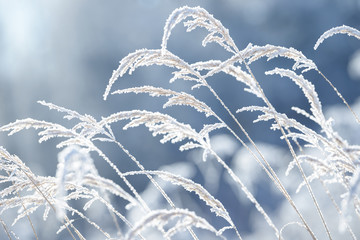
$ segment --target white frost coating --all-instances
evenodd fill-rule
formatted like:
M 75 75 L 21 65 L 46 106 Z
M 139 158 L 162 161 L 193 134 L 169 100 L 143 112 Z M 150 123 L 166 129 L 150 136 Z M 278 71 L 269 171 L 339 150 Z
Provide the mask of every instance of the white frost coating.
M 346 34 L 350 36 L 357 37 L 355 38 L 360 39 L 360 31 L 354 28 L 345 25 L 341 25 L 343 26 L 340 26 L 332 28 L 321 35 L 319 39 L 317 41 L 314 47 L 314 50 L 318 50 L 317 49 L 322 42 L 326 39 L 336 34 Z
M 194 72 L 191 68 L 190 65 L 180 58 L 165 49 L 161 50 L 156 50 L 140 49 L 128 55 L 121 60 L 119 65 L 117 69 L 113 71 L 113 73 L 106 88 L 105 92 L 103 96 L 104 100 L 106 100 L 108 95 L 110 94 L 111 88 L 115 82 L 118 78 L 123 76 L 127 72 L 131 75 L 133 71 L 137 68 L 142 66 L 159 65 L 159 66 L 163 65 L 169 67 L 178 69 L 179 70 L 174 72 L 174 77 L 169 81 L 172 82 L 179 78 L 186 80 L 191 80 L 200 83 L 204 83 L 196 77 L 198 76 L 194 76 Z
M 329 229 L 337 228 L 339 219 L 331 218 L 329 228 L 321 212 L 327 212 L 328 198 L 323 202 L 321 195 L 317 201 L 309 184 L 317 179 L 322 183 L 335 206 L 341 221 L 352 236 L 356 238 L 348 223 L 360 210 L 359 190 L 360 174 L 359 166 L 360 146 L 344 139 L 333 130 L 333 119 L 324 116 L 320 100 L 313 83 L 297 72 L 316 71 L 327 81 L 347 106 L 346 101 L 332 84 L 302 52 L 292 48 L 270 45 L 258 46 L 250 44 L 240 52 L 231 38 L 227 29 L 207 11 L 199 7 L 185 7 L 176 9 L 170 16 L 166 24 L 160 49 L 140 49 L 124 57 L 110 79 L 104 94 L 104 100 L 110 94 L 145 93 L 153 97 L 165 98 L 164 108 L 181 105 L 191 107 L 216 121 L 205 121 L 202 130 L 164 113 L 132 109 L 115 113 L 98 121 L 94 117 L 42 101 L 38 103 L 65 114 L 64 119 L 77 121 L 71 128 L 54 123 L 26 118 L 0 127 L 0 131 L 6 131 L 11 134 L 30 128 L 39 130 L 40 142 L 55 138 L 65 138 L 56 147 L 68 147 L 59 156 L 57 178 L 36 176 L 21 160 L 0 147 L 0 182 L 6 184 L 5 188 L 0 190 L 0 214 L 11 209 L 19 209 L 14 223 L 34 213 L 42 205 L 45 209 L 43 216 L 45 222 L 53 207 L 64 222 L 60 231 L 69 227 L 80 239 L 84 239 L 75 227 L 79 218 L 87 222 L 98 230 L 108 239 L 116 238 L 113 230 L 111 236 L 91 219 L 93 210 L 103 218 L 99 208 L 92 203 L 104 205 L 112 217 L 118 232 L 116 239 L 126 239 L 123 231 L 129 239 L 167 239 L 187 228 L 194 239 L 204 239 L 201 232 L 198 238 L 190 227 L 202 226 L 224 239 L 223 231 L 234 229 L 238 239 L 242 239 L 226 208 L 202 186 L 189 179 L 189 172 L 183 169 L 176 175 L 161 171 L 148 171 L 122 144 L 123 138 L 118 140 L 112 129 L 117 121 L 127 121 L 124 129 L 145 125 L 154 136 L 160 135 L 162 143 L 183 143 L 178 148 L 182 151 L 199 148 L 202 152 L 204 162 L 210 155 L 214 158 L 198 167 L 207 184 L 215 191 L 224 172 L 229 174 L 234 192 L 246 197 L 246 203 L 251 202 L 259 213 L 262 221 L 253 220 L 257 227 L 259 222 L 267 223 L 274 231 L 277 239 L 282 239 L 281 235 L 284 229 L 297 224 L 305 228 L 313 239 L 326 239 L 322 235 L 317 238 L 303 216 L 313 222 L 313 215 L 306 212 L 308 201 L 293 200 L 295 189 L 307 185 L 329 239 L 340 239 L 337 235 L 331 236 Z M 286 153 L 273 146 L 263 147 L 255 143 L 212 87 L 210 78 L 218 73 L 229 75 L 244 84 L 242 90 L 250 92 L 262 101 L 252 106 L 247 102 L 237 104 L 244 107 L 237 111 L 259 111 L 256 121 L 270 121 L 272 130 L 280 130 L 292 154 L 283 158 Z M 249 66 L 260 58 L 269 60 L 280 57 L 291 60 L 293 68 L 286 69 L 276 68 L 265 73 L 289 78 L 300 88 L 310 105 L 305 108 L 291 107 L 295 112 L 307 117 L 320 125 L 315 128 L 276 110 L 266 96 L 266 91 Z M 175 69 L 169 82 L 184 80 L 191 85 L 191 89 L 202 87 L 209 90 L 238 125 L 227 125 L 225 120 L 207 105 L 192 94 L 153 86 L 141 86 L 113 91 L 113 84 L 125 74 L 130 74 L 138 68 L 151 65 L 160 65 Z M 198 28 L 205 29 L 207 33 L 201 44 L 216 43 L 223 47 L 231 55 L 223 61 L 211 59 L 188 63 L 168 50 L 167 42 L 173 29 L 179 23 L 183 23 L 188 32 Z M 249 189 L 257 190 L 258 183 L 265 183 L 260 174 L 263 169 L 267 180 L 283 194 L 299 219 L 294 223 L 288 216 L 292 211 L 283 211 L 278 207 L 268 215 Z M 123 151 L 140 170 L 133 172 L 121 173 L 117 166 L 94 142 L 113 143 Z M 238 154 L 235 158 L 239 165 L 229 166 L 219 155 L 232 156 L 238 145 L 218 136 L 210 139 L 212 131 L 226 127 L 242 145 L 247 155 Z M 219 217 L 222 225 L 213 229 L 201 218 L 183 208 L 189 206 L 195 210 L 199 198 Z M 126 190 L 112 180 L 99 176 L 88 153 L 93 151 L 116 172 Z M 316 48 L 328 37 L 341 32 L 360 39 L 359 30 L 344 26 L 328 30 L 318 41 Z M 299 168 L 303 179 L 302 183 L 286 180 L 283 184 L 277 174 L 284 172 L 288 162 L 288 173 L 295 165 Z M 145 176 L 154 184 L 140 195 L 127 178 L 134 178 L 141 174 Z M 119 197 L 129 203 L 118 211 L 111 203 L 111 196 Z M 252 239 L 267 239 L 269 231 L 256 228 Z M 196 199 L 190 203 L 172 189 L 178 189 L 177 184 L 189 192 L 180 191 Z M 333 183 L 339 183 L 342 196 L 325 187 Z M 127 206 L 131 206 L 137 217 L 128 221 Z M 295 235 L 285 239 L 309 239 L 300 235 L 302 231 L 296 231 Z M 343 121 L 353 118 L 336 112 Z M 282 222 L 276 220 L 276 225 L 283 226 L 280 231 L 273 221 L 277 215 Z M 356 128 L 347 128 L 358 139 Z M 160 232 L 145 228 L 160 226 Z M 294 151 L 291 140 L 298 147 L 299 152 Z M 342 209 L 336 204 L 343 198 Z M 73 202 L 84 203 L 81 209 Z M 303 173 L 302 165 L 310 166 Z M 153 231 L 163 236 L 153 237 Z M 217 162 L 223 167 L 214 169 Z M 348 105 L 359 124 L 359 119 Z M 72 219 L 66 219 L 65 210 Z M 300 202 L 300 208 L 296 207 L 295 202 Z M 245 134 L 247 141 L 241 140 Z M 258 193 L 267 194 L 268 190 Z M 261 191 L 267 186 L 261 185 Z
M 298 75 L 294 72 L 290 70 L 286 69 L 276 68 L 272 70 L 264 73 L 267 75 L 279 74 L 282 77 L 287 77 L 289 78 L 297 84 L 303 92 L 305 96 L 308 100 L 310 104 L 311 108 L 310 109 L 312 114 L 313 115 L 309 117 L 320 125 L 327 128 L 329 127 L 326 122 L 326 120 L 322 112 L 322 106 L 317 93 L 313 84 L 309 81 L 305 79 L 302 75 Z
M 187 191 L 196 193 L 200 199 L 206 203 L 211 209 L 211 212 L 214 212 L 217 216 L 221 216 L 223 218 L 229 223 L 233 226 L 233 223 L 230 217 L 228 212 L 220 201 L 215 198 L 201 185 L 179 175 L 176 175 L 169 172 L 163 171 L 148 171 L 144 172 L 135 171 L 126 173 L 129 175 L 146 174 L 146 173 L 150 174 L 155 175 L 166 181 L 170 182 L 175 185 L 178 185 L 182 187 Z
M 253 45 L 250 43 L 245 49 L 240 52 L 240 58 L 244 59 L 248 59 L 248 65 L 255 61 L 263 57 L 267 57 L 267 61 L 278 57 L 282 57 L 294 60 L 295 62 L 292 68 L 294 71 L 298 69 L 302 69 L 302 72 L 306 72 L 313 69 L 317 70 L 317 67 L 313 61 L 305 57 L 302 52 L 293 48 L 289 48 L 278 46 L 268 44 L 264 46 Z
M 174 226 L 173 226 L 168 230 L 165 233 L 164 237 L 169 238 L 175 234 L 179 231 L 185 230 L 186 228 L 191 226 L 208 230 L 216 234 L 217 232 L 215 228 L 211 225 L 204 219 L 198 216 L 193 212 L 191 212 L 185 209 L 174 209 L 170 210 L 155 210 L 151 212 L 147 215 L 140 221 L 138 221 L 131 231 L 129 231 L 125 239 L 127 240 L 134 239 L 141 231 L 150 226 L 157 226 L 160 230 L 163 226 L 168 224 L 173 218 L 178 218 Z
M 205 102 L 200 101 L 193 96 L 184 92 L 178 92 L 167 89 L 157 87 L 149 86 L 143 86 L 141 87 L 137 87 L 119 90 L 113 92 L 112 94 L 116 94 L 133 93 L 137 94 L 140 93 L 147 93 L 153 97 L 157 97 L 164 96 L 169 97 L 168 101 L 163 105 L 163 108 L 170 107 L 170 106 L 179 105 L 177 106 L 183 105 L 192 107 L 198 111 L 204 113 L 207 117 L 215 115 L 211 108 L 204 103 Z
M 189 17 L 191 17 L 194 19 L 184 22 L 184 26 L 187 27 L 188 33 L 198 27 L 206 28 L 210 33 L 203 39 L 202 44 L 205 47 L 209 43 L 214 42 L 218 44 L 228 51 L 234 53 L 239 51 L 229 34 L 229 31 L 222 25 L 220 21 L 216 19 L 203 8 L 197 7 L 192 8 L 187 6 L 184 6 L 173 11 L 167 20 L 164 28 L 164 32 L 162 40 L 161 49 L 164 51 L 167 47 L 167 42 L 171 34 L 172 29 L 179 23 Z
M 191 15 L 195 13 L 198 8 L 191 8 L 187 6 L 184 6 L 173 11 L 172 13 L 167 20 L 164 28 L 164 32 L 161 45 L 162 49 L 166 49 L 167 47 L 167 41 L 169 38 L 171 34 L 172 29 L 180 22 L 184 19 Z

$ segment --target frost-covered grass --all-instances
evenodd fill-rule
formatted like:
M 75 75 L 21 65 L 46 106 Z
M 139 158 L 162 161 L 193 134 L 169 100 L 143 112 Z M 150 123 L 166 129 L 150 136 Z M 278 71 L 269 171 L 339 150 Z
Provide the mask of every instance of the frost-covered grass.
M 354 131 L 359 131 L 359 106 L 350 107 L 345 98 L 319 69 L 313 61 L 296 49 L 270 45 L 260 46 L 249 44 L 245 49 L 238 49 L 226 28 L 207 11 L 199 7 L 184 7 L 174 10 L 166 22 L 160 49 L 140 49 L 124 57 L 110 79 L 104 94 L 104 101 L 112 94 L 148 94 L 152 97 L 166 98 L 163 108 L 183 106 L 195 109 L 209 120 L 200 130 L 163 112 L 155 112 L 137 109 L 117 112 L 99 119 L 43 101 L 38 103 L 65 114 L 63 118 L 77 122 L 71 128 L 55 123 L 30 118 L 16 121 L 1 127 L 0 131 L 7 132 L 11 135 L 23 130 L 33 128 L 39 130 L 40 142 L 60 137 L 58 163 L 56 176 L 37 176 L 17 156 L 0 147 L 1 184 L 0 219 L 6 236 L 11 240 L 18 237 L 40 239 L 37 234 L 43 228 L 59 226 L 49 238 L 74 239 L 308 239 L 357 239 L 360 207 L 358 186 L 360 181 L 359 159 L 360 146 L 351 144 L 335 130 L 333 119 L 325 114 L 320 99 L 314 86 L 302 73 L 313 71 L 330 84 L 346 108 L 347 119 L 352 119 Z M 137 159 L 136 154 L 128 151 L 113 131 L 119 121 L 125 123 L 123 130 L 144 125 L 154 136 L 161 135 L 161 143 L 179 144 L 179 151 L 192 151 L 194 160 L 204 179 L 204 185 L 197 183 L 194 177 L 194 166 L 184 161 L 155 170 L 146 170 L 141 163 L 155 159 Z M 292 110 L 316 123 L 318 127 L 314 129 L 276 110 L 252 70 L 252 63 L 264 57 L 269 61 L 275 58 L 285 58 L 293 64 L 291 69 L 277 67 L 264 74 L 277 76 L 279 81 L 290 80 L 299 87 L 309 104 L 309 110 L 293 106 Z M 168 49 L 168 42 L 174 27 L 183 22 L 188 31 L 203 27 L 208 32 L 202 43 L 204 47 L 211 42 L 222 46 L 231 56 L 225 60 L 213 60 L 188 63 Z M 169 82 L 186 81 L 192 86 L 188 92 L 181 92 L 154 86 L 141 86 L 124 89 L 114 89 L 115 84 L 124 74 L 130 74 L 140 66 L 162 65 L 175 69 Z M 220 72 L 239 81 L 239 88 L 257 97 L 262 104 L 243 107 L 233 112 L 226 106 L 235 102 L 225 104 L 207 80 Z M 271 129 L 264 129 L 264 134 L 271 130 L 279 131 L 288 151 L 273 145 L 255 142 L 238 119 L 244 111 L 257 112 L 257 119 L 253 122 L 267 121 L 271 123 Z M 112 145 L 124 152 L 130 161 L 136 164 L 138 170 L 123 172 L 118 160 L 108 158 L 101 148 L 104 143 Z M 231 125 L 205 102 L 198 100 L 195 93 L 198 87 L 209 91 L 236 124 Z M 325 32 L 315 44 L 315 49 L 327 38 L 340 33 L 360 38 L 360 31 L 347 26 L 340 26 Z M 117 182 L 99 174 L 92 157 L 96 155 L 112 168 L 118 178 Z M 239 215 L 229 203 L 252 209 L 246 224 L 252 226 L 250 230 L 238 223 Z M 131 182 L 136 178 L 151 183 L 140 193 Z M 227 184 L 230 201 L 216 193 L 217 185 Z M 19 224 L 32 232 L 14 231 Z M 43 220 L 37 218 L 41 211 Z M 216 133 L 219 129 L 223 130 L 221 135 Z

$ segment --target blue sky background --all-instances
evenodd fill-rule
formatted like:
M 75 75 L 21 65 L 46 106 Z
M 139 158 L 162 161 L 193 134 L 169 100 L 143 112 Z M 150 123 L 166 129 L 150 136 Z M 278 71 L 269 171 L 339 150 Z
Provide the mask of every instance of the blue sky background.
M 246 47 L 248 43 L 260 45 L 270 44 L 296 48 L 312 59 L 347 99 L 351 104 L 357 98 L 360 87 L 359 74 L 351 78 L 347 69 L 352 56 L 359 47 L 358 40 L 344 36 L 337 36 L 328 40 L 315 52 L 313 47 L 318 37 L 325 31 L 333 27 L 345 24 L 356 28 L 360 27 L 359 1 L 353 0 L 335 0 L 299 1 L 271 0 L 267 1 L 255 0 L 196 1 L 165 1 L 161 0 L 107 1 L 103 4 L 96 1 L 24 1 L 0 1 L 0 124 L 5 124 L 16 119 L 31 117 L 55 121 L 59 121 L 60 115 L 38 105 L 36 101 L 43 100 L 100 118 L 116 111 L 135 108 L 158 109 L 162 102 L 139 95 L 135 97 L 131 95 L 122 97 L 116 96 L 111 97 L 105 102 L 102 97 L 109 78 L 121 59 L 129 53 L 141 48 L 159 48 L 164 24 L 169 14 L 176 8 L 184 5 L 204 7 L 228 28 L 233 39 L 240 49 Z M 211 59 L 225 59 L 229 57 L 225 51 L 214 44 L 204 48 L 200 45 L 205 32 L 200 30 L 187 34 L 182 26 L 178 26 L 170 38 L 169 49 L 189 62 Z M 290 81 L 269 81 L 263 73 L 277 65 L 284 66 L 281 61 L 276 60 L 269 63 L 262 61 L 254 66 L 253 70 L 274 105 L 281 111 L 287 112 L 290 106 L 298 104 L 306 107 L 306 100 Z M 159 86 L 187 90 L 187 85 L 180 81 L 168 86 L 171 70 L 160 67 L 141 68 L 131 76 L 125 76 L 115 87 L 120 88 L 153 84 Z M 229 77 L 219 76 L 211 82 L 223 100 L 234 110 L 250 103 L 251 96 L 242 91 L 242 86 Z M 315 84 L 324 105 L 339 103 L 339 99 L 318 75 L 310 73 L 306 76 Z M 30 154 L 24 145 L 39 150 L 37 143 L 15 144 L 11 139 L 1 136 L 2 144 L 26 157 Z M 251 120 L 245 117 L 241 119 L 255 138 L 269 138 L 252 128 Z M 136 143 L 136 137 L 125 136 L 130 139 L 130 144 Z M 203 100 L 212 101 L 211 96 L 205 95 Z
M 120 110 L 143 109 L 161 111 L 163 100 L 150 98 L 144 95 L 110 96 L 106 102 L 102 97 L 113 70 L 117 68 L 119 60 L 139 48 L 155 49 L 160 47 L 164 24 L 169 14 L 176 8 L 185 5 L 203 7 L 223 23 L 239 48 L 244 48 L 250 43 L 258 45 L 272 44 L 298 49 L 315 62 L 323 73 L 327 76 L 350 103 L 354 103 L 359 95 L 360 89 L 359 57 L 360 41 L 343 35 L 328 39 L 315 52 L 313 47 L 319 36 L 328 29 L 345 24 L 360 29 L 360 2 L 356 0 L 234 0 L 184 1 L 156 0 L 62 1 L 58 0 L 12 1 L 0 0 L 0 125 L 28 117 L 67 124 L 59 113 L 50 111 L 35 102 L 42 100 L 100 118 Z M 169 144 L 163 145 L 144 128 L 117 132 L 119 140 L 149 169 L 156 169 L 161 165 L 189 160 L 189 153 L 178 153 L 177 147 Z M 38 145 L 35 131 L 30 131 L 10 137 L 0 134 L 0 144 L 10 152 L 18 155 L 38 174 L 55 175 L 57 160 L 56 140 Z M 289 67 L 291 62 L 280 60 L 268 62 L 262 60 L 252 66 L 255 75 L 262 85 L 269 99 L 280 112 L 289 112 L 292 105 L 306 108 L 307 102 L 302 93 L 290 81 L 265 76 L 264 72 L 278 66 Z M 215 44 L 202 48 L 201 42 L 206 33 L 201 29 L 187 34 L 183 26 L 179 25 L 175 29 L 169 43 L 169 50 L 190 62 L 212 59 L 227 59 L 229 55 Z M 190 87 L 181 80 L 170 85 L 171 70 L 163 67 L 149 67 L 140 69 L 130 76 L 125 76 L 116 83 L 114 89 L 133 86 L 152 85 L 184 91 L 188 91 Z M 244 92 L 241 84 L 225 75 L 220 75 L 210 79 L 210 83 L 232 111 L 258 102 L 249 94 Z M 265 124 L 252 124 L 255 115 L 245 114 L 238 117 L 254 140 L 282 145 L 278 134 L 263 130 L 269 127 Z M 342 102 L 318 74 L 310 72 L 304 75 L 316 85 L 322 104 L 326 107 Z M 173 108 L 166 112 L 199 129 L 206 120 L 192 110 Z M 196 95 L 225 117 L 231 126 L 235 126 L 212 96 L 204 91 L 194 91 Z M 111 159 L 125 158 L 119 151 L 104 144 L 105 151 Z M 134 166 L 128 160 L 122 161 L 118 164 L 125 170 Z M 107 174 L 108 169 L 99 163 L 98 167 L 103 174 Z M 139 181 L 138 188 L 143 189 L 144 185 Z

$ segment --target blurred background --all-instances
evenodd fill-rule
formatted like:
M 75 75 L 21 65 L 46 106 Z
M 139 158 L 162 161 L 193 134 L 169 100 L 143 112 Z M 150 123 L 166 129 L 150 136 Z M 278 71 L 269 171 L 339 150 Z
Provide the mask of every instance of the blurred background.
M 102 97 L 113 70 L 117 68 L 120 60 L 128 54 L 140 48 L 156 49 L 160 47 L 165 20 L 173 10 L 184 5 L 203 7 L 223 23 L 240 49 L 244 48 L 250 43 L 261 45 L 269 44 L 295 48 L 314 61 L 322 72 L 326 75 L 351 104 L 355 104 L 360 92 L 360 40 L 340 34 L 327 40 L 315 52 L 313 47 L 319 36 L 328 29 L 345 24 L 360 29 L 360 0 L 298 0 L 294 1 L 280 0 L 192 0 L 187 1 L 151 0 L 94 1 L 26 0 L 12 1 L 0 0 L 0 126 L 27 117 L 61 123 L 69 127 L 74 123 L 63 120 L 62 115 L 38 104 L 38 99 L 94 116 L 96 120 L 120 110 L 143 109 L 161 112 L 164 99 L 153 99 L 146 95 L 136 95 L 110 96 L 106 102 Z M 144 128 L 121 131 L 121 123 L 115 130 L 119 141 L 144 164 L 147 169 L 157 169 L 161 166 L 183 162 L 192 162 L 195 171 L 191 177 L 204 185 L 205 179 L 196 173 L 202 168 L 196 163 L 196 153 L 179 153 L 178 145 L 162 144 Z M 5 133 L 0 133 L 0 144 L 13 154 L 17 154 L 36 174 L 55 176 L 57 160 L 56 140 L 38 145 L 36 131 L 27 131 L 8 138 Z M 255 75 L 262 85 L 269 99 L 278 110 L 294 116 L 289 107 L 296 106 L 308 109 L 307 100 L 291 81 L 265 76 L 264 72 L 278 66 L 289 67 L 293 62 L 281 60 L 262 60 L 252 65 Z M 176 27 L 169 41 L 169 50 L 190 63 L 201 60 L 217 59 L 224 60 L 231 56 L 214 43 L 202 48 L 201 42 L 205 34 L 205 30 L 196 30 L 187 34 L 182 24 Z M 189 83 L 179 80 L 172 84 L 168 83 L 172 70 L 165 67 L 146 67 L 122 78 L 114 85 L 113 90 L 134 86 L 151 85 L 183 91 L 191 91 Z M 227 76 L 220 74 L 209 79 L 210 83 L 233 112 L 242 107 L 260 102 L 242 90 L 244 86 Z M 279 134 L 268 130 L 269 125 L 252 123 L 256 115 L 244 114 L 237 117 L 255 140 L 282 149 L 285 145 L 279 139 Z M 325 110 L 331 108 L 333 114 L 339 113 L 341 102 L 335 93 L 317 73 L 309 72 L 304 75 L 315 85 Z M 203 123 L 210 121 L 191 109 L 175 107 L 164 111 L 200 130 Z M 124 171 L 135 168 L 121 151 L 104 143 L 104 152 Z M 225 118 L 230 126 L 236 126 L 210 94 L 202 90 L 194 90 L 194 94 Z M 339 126 L 354 144 L 359 144 L 358 131 L 348 131 L 350 125 L 356 122 L 340 113 Z M 250 212 L 233 216 L 242 231 L 251 235 L 255 228 L 248 220 Z M 225 158 L 231 161 L 233 153 L 241 147 L 221 139 L 218 143 L 224 145 Z M 115 173 L 101 162 L 95 162 L 101 174 L 116 179 Z M 230 213 L 235 203 L 230 201 L 226 193 L 214 188 L 213 191 L 223 198 Z M 135 186 L 142 191 L 147 187 L 145 183 L 134 181 Z M 275 208 L 275 203 L 269 203 L 269 208 Z M 274 202 L 278 201 L 278 196 L 273 196 Z M 232 187 L 226 186 L 223 191 Z M 307 124 L 313 124 L 302 119 Z

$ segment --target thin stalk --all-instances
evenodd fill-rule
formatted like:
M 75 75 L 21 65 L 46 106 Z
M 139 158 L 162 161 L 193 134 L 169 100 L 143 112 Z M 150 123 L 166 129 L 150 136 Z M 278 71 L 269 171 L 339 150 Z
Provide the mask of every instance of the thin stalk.
M 276 236 L 279 237 L 279 231 L 270 218 L 265 211 L 257 201 L 255 198 L 239 178 L 233 171 L 217 154 L 217 153 L 210 149 L 211 153 L 216 159 L 224 168 L 228 173 L 234 181 L 240 185 L 242 190 L 249 199 L 255 206 L 258 211 L 263 215 L 266 221 L 269 225 L 271 227 L 275 230 Z M 241 237 L 235 225 L 231 222 L 231 226 L 233 227 L 236 232 L 237 236 L 241 239 Z
M 326 193 L 330 199 L 335 208 L 339 215 L 340 216 L 344 215 L 343 214 L 340 208 L 337 204 L 335 200 L 330 192 L 330 191 L 327 187 L 324 182 L 320 177 L 319 180 Z M 349 224 L 346 221 L 346 227 L 353 240 L 357 240 L 357 239 Z
M 176 207 L 172 200 L 170 198 L 163 189 L 150 174 L 146 173 L 143 165 L 119 142 L 112 136 L 108 136 L 112 138 L 110 139 L 121 148 L 123 152 L 125 152 L 128 157 L 137 165 L 140 170 L 144 172 L 144 173 L 152 183 L 158 190 L 166 200 L 173 209 L 177 208 Z M 195 233 L 191 228 L 192 227 L 187 227 L 187 229 L 193 238 L 194 240 L 198 240 L 198 239 Z
M 152 183 L 156 187 L 166 200 L 172 208 L 176 208 L 175 204 L 173 202 L 161 187 L 154 179 L 151 175 L 145 172 L 145 168 L 143 166 L 128 150 L 119 142 L 114 139 L 111 140 L 120 147 L 128 156 L 132 161 L 136 163 L 140 170 L 144 172 L 144 173 Z
M 274 118 L 279 127 L 280 130 L 287 144 L 292 155 L 295 160 L 303 179 L 304 179 L 305 183 L 307 187 L 311 197 L 315 205 L 322 222 L 326 230 L 328 236 L 330 240 L 332 239 L 330 232 L 317 201 L 310 185 L 302 168 L 293 148 L 285 132 L 276 115 L 274 113 Z M 245 62 L 247 61 L 243 61 L 248 71 L 249 72 L 256 83 L 257 86 L 261 93 L 262 97 L 266 104 L 269 108 L 276 112 L 275 109 L 266 97 L 264 92 L 247 63 Z
M 267 161 L 245 129 L 244 128 L 235 117 L 225 104 L 217 94 L 212 88 L 210 85 L 206 84 L 206 85 L 215 97 L 220 103 L 228 113 L 231 117 L 237 124 L 241 130 L 245 135 L 255 149 L 256 151 L 264 162 L 266 166 L 266 168 L 263 164 L 258 158 L 250 149 L 233 130 L 229 127 L 227 127 L 230 131 L 242 144 L 255 158 L 260 165 L 261 165 L 268 175 L 279 189 L 281 191 L 299 216 L 301 220 L 312 237 L 313 239 L 317 239 L 312 231 L 293 201 L 291 197 L 281 182 L 277 175 L 273 169 Z
M 137 193 L 138 197 L 137 200 L 140 201 L 138 202 L 143 201 L 144 205 L 143 207 L 148 210 L 148 212 L 152 211 L 150 209 L 145 202 L 137 192 L 131 184 L 126 178 L 123 173 L 119 171 L 119 170 L 107 157 L 103 152 L 94 145 L 91 146 L 91 147 L 93 151 L 97 152 L 99 156 L 103 158 L 104 160 L 110 164 L 110 165 L 116 172 L 126 184 L 128 187 L 133 189 L 134 190 L 130 190 L 136 195 Z M 120 218 L 125 223 L 131 228 L 133 227 L 131 223 L 121 214 L 113 208 L 111 204 L 109 203 L 104 199 L 99 196 L 98 195 L 98 200 L 100 200 L 107 207 L 110 212 L 112 212 Z M 85 215 L 84 215 L 80 212 L 76 211 L 76 213 L 86 219 Z M 139 232 L 139 236 L 142 240 L 146 240 L 145 239 Z M 100 228 L 99 230 L 104 233 Z M 71 210 L 74 211 L 76 210 Z
M 122 237 L 121 229 L 119 225 L 118 221 L 115 214 L 111 211 L 108 209 L 109 212 L 114 222 L 115 226 L 117 230 L 117 235 L 121 237 Z M 107 200 L 110 204 L 111 201 L 107 193 L 105 193 L 105 197 L 104 198 L 106 202 Z
M 45 195 L 39 188 L 35 182 L 29 174 L 21 168 L 19 169 L 25 174 L 35 187 L 38 192 L 42 195 L 45 200 L 49 205 L 56 214 L 56 210 L 55 208 L 48 198 Z M 80 239 L 86 239 L 82 237 L 82 236 L 72 224 L 69 219 L 65 216 L 65 221 L 66 219 L 67 224 L 65 224 L 63 223 L 71 236 L 74 240 L 76 240 L 75 236 L 73 234 L 70 230 L 67 225 L 70 225 L 74 230 L 76 232 Z
M 11 236 L 8 229 L 7 228 L 7 227 L 4 221 L 0 218 L 0 221 L 4 229 L 4 230 L 6 233 L 9 239 L 10 240 L 12 240 Z
M 252 139 L 244 128 L 232 113 L 226 105 L 211 86 L 207 82 L 202 76 L 195 71 L 193 71 L 197 77 L 202 80 L 203 83 L 220 103 L 227 112 L 236 123 L 255 149 L 256 151 L 264 162 L 268 169 L 267 169 L 249 148 L 241 139 L 231 128 L 226 125 L 229 130 L 242 144 L 255 158 L 260 165 L 261 165 L 268 175 L 283 194 L 298 215 L 313 239 L 317 239 L 313 232 L 305 220 L 293 201 L 291 197 L 286 190 L 275 172 L 258 148 Z
M 130 189 L 133 194 L 134 194 L 136 198 L 139 202 L 145 211 L 145 212 L 149 212 L 151 211 L 149 207 L 137 191 L 133 186 L 127 179 L 120 170 L 116 167 L 114 163 L 112 163 L 108 157 L 99 149 L 94 145 L 92 145 L 93 150 L 98 153 L 100 157 L 101 157 L 114 169 L 117 174 L 124 182 Z
M 279 121 L 276 115 L 274 115 L 275 120 L 277 123 L 284 138 L 289 148 L 291 153 L 294 158 L 304 180 L 311 196 L 325 228 L 328 235 L 329 239 L 332 239 L 331 235 L 324 218 L 319 206 L 314 195 L 310 185 L 302 168 L 298 160 L 294 150 L 289 140 L 286 135 L 284 130 Z M 253 73 L 248 65 L 242 57 L 242 61 L 245 65 L 248 71 L 251 75 L 260 91 L 263 99 L 270 109 L 275 110 L 271 104 L 266 97 L 259 83 L 256 79 Z M 350 107 L 342 96 L 326 77 L 318 70 L 318 71 L 330 85 L 331 85 L 338 95 L 348 107 L 355 117 L 358 123 L 360 123 L 359 119 L 355 113 Z M 217 97 L 226 110 L 232 117 L 239 126 L 241 126 L 237 120 L 221 100 L 219 97 Z M 238 55 L 240 52 L 230 37 L 230 36 L 227 37 L 231 40 L 229 45 L 232 45 Z M 240 127 L 246 136 L 255 147 L 255 145 L 246 132 Z M 310 229 L 306 223 L 306 227 L 309 231 L 312 236 L 313 236 Z M 261 153 L 257 150 L 259 154 Z
M 146 210 L 146 212 L 151 212 L 151 210 L 144 200 L 142 198 L 140 195 L 132 185 L 127 179 L 125 175 L 114 165 L 102 151 L 93 145 L 94 150 L 115 170 L 118 175 L 125 183 L 130 189 L 132 193 L 136 196 L 137 200 L 143 205 L 144 210 Z M 112 139 L 110 140 L 116 143 L 116 140 Z M 161 230 L 164 235 L 165 233 L 163 229 L 162 228 Z M 138 235 L 143 239 L 144 239 L 140 234 Z M 196 238 L 194 238 L 194 240 L 199 240 Z M 122 146 L 120 143 L 119 144 Z
M 27 209 L 24 204 L 22 200 L 19 191 L 17 194 L 21 202 L 21 204 L 24 209 L 26 213 L 27 218 L 31 227 L 33 232 L 36 239 L 37 240 L 39 240 L 33 224 L 27 211 Z
M 332 83 L 320 70 L 316 69 L 319 74 L 324 78 L 333 89 L 339 97 L 351 112 L 355 118 L 358 124 L 360 124 L 360 120 L 356 113 L 353 110 L 345 99 L 342 95 Z
M 22 200 L 21 196 L 19 192 L 17 192 L 17 194 L 20 200 L 22 206 L 26 214 L 28 220 L 33 232 L 36 239 L 37 240 L 38 240 L 38 237 L 33 224 L 27 211 L 27 209 L 24 204 Z M 8 171 L 5 172 L 9 175 L 10 178 L 10 175 Z M 14 181 L 12 181 L 12 184 L 14 184 Z
M 93 226 L 103 234 L 104 234 L 105 237 L 110 238 L 110 235 L 106 232 L 99 226 L 94 222 L 92 221 L 81 212 L 80 211 L 69 206 L 67 206 L 66 209 L 72 212 L 77 214 L 78 215 L 83 219 L 87 221 L 87 222 Z M 103 200 L 100 198 L 98 198 L 99 201 Z M 126 220 L 125 223 L 127 223 Z

